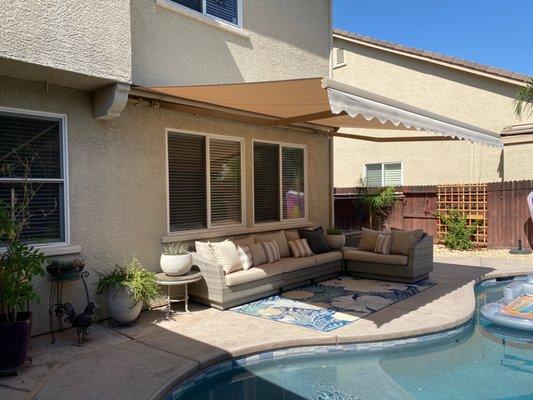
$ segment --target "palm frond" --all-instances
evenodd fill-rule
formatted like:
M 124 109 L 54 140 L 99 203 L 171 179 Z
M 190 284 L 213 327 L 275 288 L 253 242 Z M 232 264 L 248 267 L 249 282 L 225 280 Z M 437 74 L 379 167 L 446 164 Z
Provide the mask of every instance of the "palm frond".
M 518 118 L 522 118 L 526 112 L 529 117 L 533 112 L 533 78 L 529 78 L 526 82 L 526 86 L 519 89 L 516 96 L 515 102 L 515 113 Z

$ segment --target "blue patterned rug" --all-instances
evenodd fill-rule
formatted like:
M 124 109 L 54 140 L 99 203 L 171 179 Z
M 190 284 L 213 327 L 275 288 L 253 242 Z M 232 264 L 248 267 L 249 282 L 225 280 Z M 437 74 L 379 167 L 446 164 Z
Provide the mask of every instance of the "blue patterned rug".
M 279 295 L 272 296 L 230 309 L 239 313 L 291 324 L 324 332 L 332 331 L 414 295 L 435 285 L 432 281 L 422 281 L 415 284 L 407 284 L 355 278 L 345 276 L 285 292 Z

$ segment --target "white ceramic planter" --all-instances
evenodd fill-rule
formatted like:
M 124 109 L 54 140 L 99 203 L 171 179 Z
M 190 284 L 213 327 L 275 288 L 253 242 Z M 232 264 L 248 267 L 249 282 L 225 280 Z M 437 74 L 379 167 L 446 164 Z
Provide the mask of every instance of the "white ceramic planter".
M 142 302 L 136 302 L 131 298 L 129 289 L 122 287 L 117 286 L 108 288 L 106 295 L 106 301 L 110 315 L 118 324 L 128 324 L 134 321 L 139 315 L 142 308 Z
M 169 255 L 161 254 L 160 264 L 161 268 L 164 273 L 169 276 L 180 276 L 188 273 L 192 266 L 192 254 L 180 255 Z
M 346 242 L 346 238 L 344 234 L 338 235 L 327 235 L 326 233 L 325 237 L 326 241 L 331 248 L 334 249 L 340 249 L 344 246 Z

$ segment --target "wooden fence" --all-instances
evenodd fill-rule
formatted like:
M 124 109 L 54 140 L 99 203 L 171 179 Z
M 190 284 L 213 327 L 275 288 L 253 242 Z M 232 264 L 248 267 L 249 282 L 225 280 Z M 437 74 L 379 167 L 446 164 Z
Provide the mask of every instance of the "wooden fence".
M 467 197 L 471 204 L 466 205 L 472 218 L 484 217 L 483 230 L 478 230 L 477 245 L 493 248 L 505 248 L 516 247 L 518 239 L 522 240 L 525 247 L 533 248 L 533 227 L 526 200 L 527 196 L 533 189 L 533 180 L 527 181 L 499 182 L 476 185 L 476 190 L 472 192 L 472 185 L 448 185 L 440 187 L 440 204 L 439 200 L 439 186 L 410 186 L 396 187 L 397 199 L 383 227 L 393 227 L 410 230 L 415 229 L 422 229 L 439 241 L 439 219 L 436 214 L 439 209 L 443 207 L 443 188 L 457 188 L 457 194 L 465 193 L 461 188 L 469 187 L 470 193 Z M 359 202 L 357 195 L 357 188 L 335 188 L 335 225 L 346 231 L 360 230 L 363 226 L 367 227 L 367 217 Z

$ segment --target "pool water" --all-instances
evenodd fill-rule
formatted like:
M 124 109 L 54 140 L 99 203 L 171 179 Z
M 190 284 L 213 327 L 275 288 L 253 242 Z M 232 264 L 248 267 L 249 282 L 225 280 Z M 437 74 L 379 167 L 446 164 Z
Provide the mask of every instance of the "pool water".
M 327 354 L 302 358 L 296 357 L 234 369 L 207 379 L 183 393 L 180 399 L 195 400 L 268 400 L 281 399 L 285 400 L 390 399 L 418 399 L 422 400 L 459 399 L 471 400 L 496 399 L 520 400 L 533 399 L 533 334 L 495 326 L 476 314 L 476 318 L 462 336 L 449 341 L 364 354 L 356 353 Z M 477 287 L 477 307 L 502 298 L 502 288 L 510 282 L 487 281 Z

